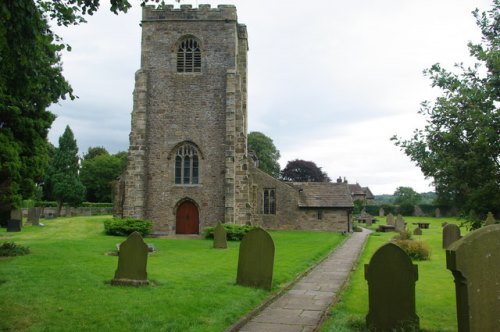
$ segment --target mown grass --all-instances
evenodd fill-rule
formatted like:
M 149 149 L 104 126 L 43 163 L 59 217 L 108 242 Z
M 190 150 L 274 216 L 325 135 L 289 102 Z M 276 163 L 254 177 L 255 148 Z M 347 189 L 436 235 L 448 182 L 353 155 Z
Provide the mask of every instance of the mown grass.
M 446 267 L 445 252 L 442 248 L 442 229 L 441 224 L 444 222 L 460 224 L 459 220 L 452 218 L 442 218 L 404 217 L 409 229 L 413 231 L 416 226 L 411 223 L 418 221 L 427 221 L 431 223 L 429 229 L 424 229 L 422 236 L 413 236 L 414 239 L 419 239 L 427 243 L 431 249 L 431 259 L 427 261 L 414 261 L 418 266 L 419 279 L 416 284 L 416 308 L 417 314 L 420 318 L 420 327 L 422 331 L 436 332 L 441 331 L 457 331 L 455 295 L 455 288 L 452 274 Z M 390 240 L 397 233 L 371 233 L 358 265 L 351 278 L 349 285 L 342 294 L 340 300 L 332 309 L 331 316 L 322 327 L 320 331 L 365 331 L 365 318 L 368 311 L 368 290 L 367 283 L 364 277 L 364 264 L 368 263 L 375 251 Z M 380 222 L 370 228 L 375 229 L 379 223 L 385 223 L 385 218 L 378 218 Z M 466 233 L 465 228 L 461 228 L 462 234 Z
M 0 242 L 12 241 L 30 248 L 31 254 L 24 256 L 0 259 L 0 331 L 222 331 L 269 296 L 270 292 L 235 285 L 239 242 L 230 242 L 227 250 L 211 249 L 212 241 L 156 238 L 145 238 L 146 242 L 156 245 L 157 251 L 148 257 L 148 278 L 153 285 L 139 288 L 109 285 L 117 266 L 117 257 L 106 255 L 126 238 L 106 236 L 103 231 L 103 222 L 108 216 L 63 218 L 44 221 L 46 227 L 27 226 L 19 233 L 7 233 L 2 229 L 0 233 Z M 270 232 L 276 247 L 273 287 L 272 293 L 288 284 L 300 273 L 319 260 L 344 239 L 342 235 L 331 233 L 288 231 L 290 232 Z

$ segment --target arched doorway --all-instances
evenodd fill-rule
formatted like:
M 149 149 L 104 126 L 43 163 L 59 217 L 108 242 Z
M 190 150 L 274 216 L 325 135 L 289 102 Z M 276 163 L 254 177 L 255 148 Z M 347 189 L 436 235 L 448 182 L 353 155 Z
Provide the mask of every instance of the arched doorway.
M 184 201 L 186 202 L 181 203 L 177 209 L 176 216 L 176 234 L 199 234 L 199 215 L 197 206 L 193 202 L 189 201 Z

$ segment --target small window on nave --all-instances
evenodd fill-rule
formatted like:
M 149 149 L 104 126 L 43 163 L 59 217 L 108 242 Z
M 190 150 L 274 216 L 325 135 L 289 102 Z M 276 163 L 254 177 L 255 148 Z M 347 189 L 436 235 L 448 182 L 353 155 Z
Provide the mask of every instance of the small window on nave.
M 178 148 L 176 153 L 175 162 L 175 184 L 191 185 L 199 183 L 199 161 L 198 152 L 196 148 L 192 145 L 188 143 L 185 143 Z
M 263 214 L 276 214 L 276 190 L 273 188 L 265 188 L 263 192 Z

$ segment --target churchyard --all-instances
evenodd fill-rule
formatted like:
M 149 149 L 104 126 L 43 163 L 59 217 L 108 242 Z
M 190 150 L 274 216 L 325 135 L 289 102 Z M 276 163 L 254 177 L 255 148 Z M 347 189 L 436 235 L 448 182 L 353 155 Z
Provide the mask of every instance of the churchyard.
M 149 285 L 140 287 L 122 286 L 112 286 L 111 282 L 117 269 L 118 257 L 111 255 L 126 238 L 104 235 L 103 222 L 107 216 L 43 219 L 44 227 L 26 225 L 21 232 L 13 233 L 0 228 L 0 242 L 11 241 L 29 247 L 31 253 L 25 256 L 0 258 L 0 330 L 13 331 L 68 331 L 222 331 L 271 295 L 284 287 L 309 267 L 322 258 L 345 238 L 342 234 L 332 233 L 290 231 L 270 232 L 276 248 L 271 292 L 260 289 L 236 285 L 239 242 L 228 241 L 228 249 L 214 249 L 212 240 L 201 240 L 158 238 L 144 238 L 145 242 L 156 246 L 156 252 L 149 254 L 147 265 Z

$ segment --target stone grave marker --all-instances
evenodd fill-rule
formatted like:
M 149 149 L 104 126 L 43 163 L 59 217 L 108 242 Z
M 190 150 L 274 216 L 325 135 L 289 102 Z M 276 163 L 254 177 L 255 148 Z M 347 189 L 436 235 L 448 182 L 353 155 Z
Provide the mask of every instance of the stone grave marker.
M 7 227 L 6 231 L 9 232 L 20 232 L 22 227 L 22 218 L 23 218 L 21 209 L 16 209 L 18 210 L 12 210 L 10 215 L 10 219 L 7 222 Z
M 214 231 L 214 235 L 213 248 L 220 249 L 226 249 L 227 247 L 227 234 L 222 224 L 219 222 L 215 228 Z
M 379 217 L 384 217 L 385 216 L 385 212 L 383 208 L 381 208 L 383 207 L 379 208 Z
M 446 251 L 446 257 L 447 267 L 453 274 L 455 281 L 458 331 L 500 331 L 500 224 L 480 228 L 468 234 L 448 247 Z
M 39 208 L 35 207 L 33 207 L 28 209 L 28 214 L 27 221 L 31 223 L 33 225 L 39 225 L 39 218 L 40 212 Z
M 442 240 L 442 245 L 443 249 L 447 249 L 452 243 L 460 239 L 461 238 L 460 229 L 456 224 L 448 224 L 443 227 Z
M 129 236 L 126 241 L 122 242 L 119 247 L 118 267 L 115 273 L 114 279 L 110 283 L 114 285 L 127 285 L 140 286 L 149 284 L 147 277 L 147 269 L 148 247 L 138 232 L 132 232 Z
M 444 227 L 449 223 L 445 222 L 444 222 L 440 225 L 443 227 Z
M 270 290 L 272 285 L 272 280 L 275 250 L 274 243 L 269 233 L 260 228 L 256 228 L 248 232 L 243 238 L 240 245 L 238 265 L 237 276 L 237 284 L 239 285 L 267 289 L 265 290 Z
M 422 231 L 420 227 L 419 227 L 415 228 L 415 229 L 413 233 L 415 235 L 422 235 Z
M 378 249 L 371 258 L 369 264 L 365 264 L 365 278 L 368 283 L 369 311 L 366 317 L 366 323 L 368 328 L 375 331 L 410 330 L 413 328 L 418 331 L 419 323 L 419 318 L 416 313 L 415 296 L 415 284 L 418 279 L 418 266 L 413 264 L 409 256 L 398 246 L 392 243 L 387 243 Z
M 367 227 L 368 226 L 371 226 L 373 222 L 373 217 L 370 215 L 369 214 L 370 217 L 366 219 L 365 223 Z
M 395 224 L 395 230 L 396 232 L 400 232 L 405 230 L 406 225 L 402 216 L 400 215 L 398 215 Z
M 390 212 L 387 216 L 387 223 L 388 225 L 392 225 L 395 226 L 395 224 L 394 215 L 391 213 Z
M 414 208 L 414 216 L 424 216 L 424 213 L 421 207 L 417 205 L 415 205 Z
M 492 225 L 496 223 L 496 221 L 492 213 L 493 212 L 488 212 L 487 217 L 485 221 L 485 226 Z
M 435 211 L 435 216 L 436 218 L 440 218 L 441 216 L 441 210 L 438 208 L 436 208 Z

